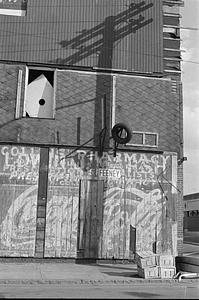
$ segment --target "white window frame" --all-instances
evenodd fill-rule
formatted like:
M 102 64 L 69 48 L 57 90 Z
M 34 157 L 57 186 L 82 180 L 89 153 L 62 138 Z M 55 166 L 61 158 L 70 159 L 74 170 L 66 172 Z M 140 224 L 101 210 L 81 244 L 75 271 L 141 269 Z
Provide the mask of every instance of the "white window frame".
M 53 83 L 53 117 L 47 118 L 34 117 L 30 117 L 30 118 L 37 119 L 55 119 L 56 101 L 56 91 L 57 73 L 57 69 L 48 68 L 44 67 L 45 68 L 40 67 L 30 66 L 26 66 L 25 83 L 24 101 L 23 110 L 23 117 L 27 119 L 25 109 L 26 103 L 26 99 L 28 83 L 29 75 L 29 70 L 39 70 L 50 71 L 54 72 Z
M 132 131 L 132 135 L 135 134 L 141 134 L 142 136 L 143 143 L 142 144 L 132 143 L 130 142 L 125 145 L 129 146 L 133 146 L 148 147 L 157 148 L 158 146 L 159 138 L 158 133 L 152 132 L 135 131 L 134 131 Z M 148 134 L 149 135 L 154 135 L 156 138 L 156 144 L 154 145 L 150 145 L 145 143 L 146 139 L 146 135 Z

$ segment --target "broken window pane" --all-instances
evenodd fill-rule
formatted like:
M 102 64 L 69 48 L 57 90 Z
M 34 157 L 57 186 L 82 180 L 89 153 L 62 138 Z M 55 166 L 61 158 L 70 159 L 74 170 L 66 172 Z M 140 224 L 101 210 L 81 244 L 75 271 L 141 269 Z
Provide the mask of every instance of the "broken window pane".
M 28 84 L 26 88 L 25 104 L 24 107 L 25 107 L 24 116 L 28 117 L 45 118 L 54 118 L 54 71 L 44 70 L 33 69 L 29 69 L 28 76 Z

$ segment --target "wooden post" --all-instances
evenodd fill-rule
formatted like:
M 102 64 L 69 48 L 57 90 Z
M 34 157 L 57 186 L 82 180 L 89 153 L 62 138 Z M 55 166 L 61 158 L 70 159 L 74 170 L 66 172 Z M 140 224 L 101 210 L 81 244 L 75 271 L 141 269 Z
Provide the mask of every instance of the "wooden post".
M 49 149 L 47 148 L 41 148 L 40 151 L 40 165 L 39 174 L 38 193 L 37 208 L 36 227 L 36 231 L 35 252 L 35 256 L 39 258 L 43 258 L 44 257 L 45 241 L 45 236 L 46 218 L 46 214 L 47 192 L 48 173 L 49 153 Z

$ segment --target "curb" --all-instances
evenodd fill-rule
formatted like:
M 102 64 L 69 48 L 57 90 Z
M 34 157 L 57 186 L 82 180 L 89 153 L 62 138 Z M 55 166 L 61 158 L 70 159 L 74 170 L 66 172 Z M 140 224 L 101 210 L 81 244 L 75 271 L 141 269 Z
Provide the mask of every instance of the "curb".
M 18 280 L 12 279 L 14 280 L 10 279 L 0 280 L 0 285 L 7 284 L 27 284 L 31 285 L 42 284 L 55 284 L 62 285 L 60 284 L 73 285 L 100 285 L 100 284 L 104 285 L 108 284 L 115 285 L 113 284 L 127 285 L 131 284 L 135 285 L 140 284 L 138 285 L 155 284 L 165 284 L 169 285 L 174 284 L 180 284 L 187 283 L 189 284 L 199 282 L 199 278 L 194 278 L 196 279 L 191 278 L 193 279 L 182 279 L 180 283 L 178 279 L 146 279 L 130 280 L 132 279 L 126 280 L 119 279 L 113 280 L 81 280 L 83 279 L 75 280 L 55 280 L 57 279 L 51 280 L 24 280 L 16 279 Z
M 36 263 L 41 264 L 46 263 L 50 264 L 57 263 L 64 263 L 69 264 L 71 263 L 76 264 L 75 259 L 71 258 L 63 259 L 65 258 L 43 258 L 25 257 L 0 257 L 0 264 L 3 263 L 8 263 L 10 264 L 15 263 Z

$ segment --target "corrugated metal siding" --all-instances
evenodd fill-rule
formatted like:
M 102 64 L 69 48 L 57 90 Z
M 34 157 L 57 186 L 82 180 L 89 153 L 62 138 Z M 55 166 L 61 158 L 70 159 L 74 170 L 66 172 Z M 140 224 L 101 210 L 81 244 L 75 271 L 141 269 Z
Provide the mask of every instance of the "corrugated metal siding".
M 162 37 L 162 1 L 151 1 L 147 0 L 149 1 L 145 1 L 145 5 L 141 9 L 140 13 L 134 17 L 137 19 L 140 15 L 144 17 L 144 19 L 141 23 L 141 27 L 134 34 L 134 32 L 129 35 L 128 38 L 129 47 L 128 48 L 129 52 L 128 56 L 131 61 L 130 68 L 135 71 L 153 72 L 157 72 L 162 71 L 162 58 L 163 54 Z M 137 0 L 133 3 L 141 3 Z
M 131 71 L 146 72 L 162 72 L 162 0 L 148 0 L 142 1 L 138 0 L 134 1 L 128 0 L 59 0 L 28 0 L 27 17 L 0 16 L 0 60 L 21 61 L 32 63 L 37 63 L 60 64 L 60 65 L 119 69 Z

